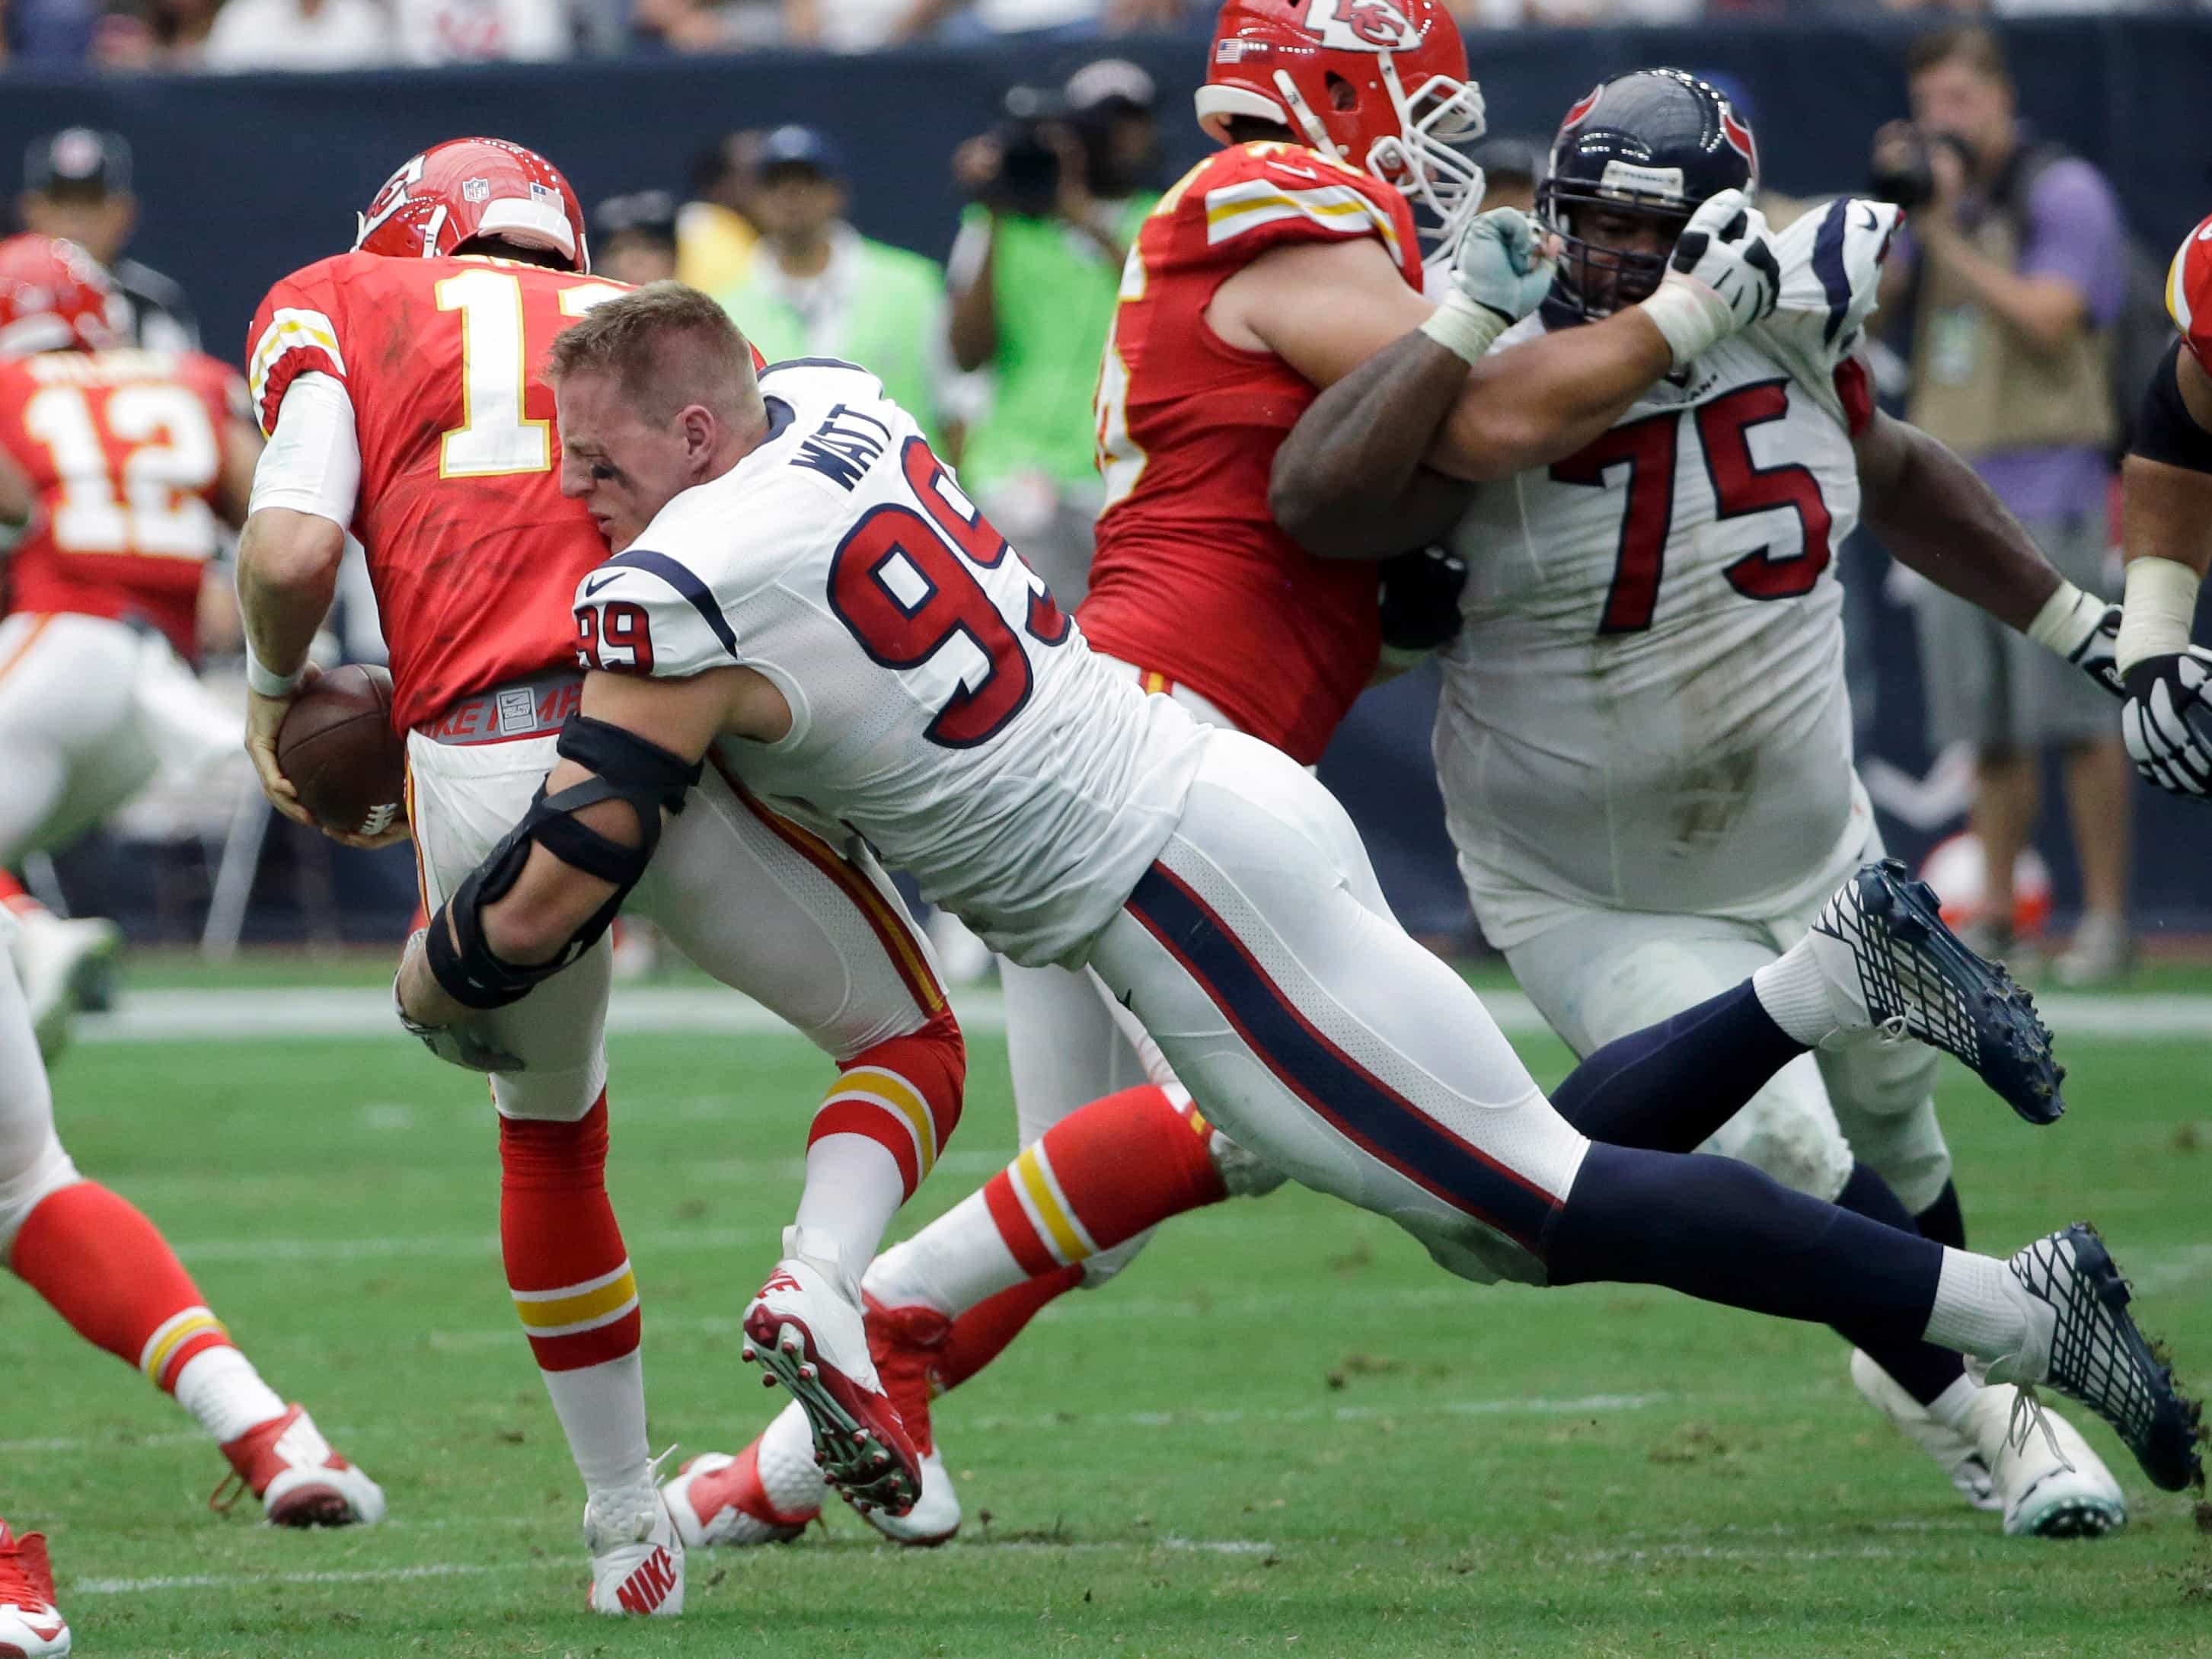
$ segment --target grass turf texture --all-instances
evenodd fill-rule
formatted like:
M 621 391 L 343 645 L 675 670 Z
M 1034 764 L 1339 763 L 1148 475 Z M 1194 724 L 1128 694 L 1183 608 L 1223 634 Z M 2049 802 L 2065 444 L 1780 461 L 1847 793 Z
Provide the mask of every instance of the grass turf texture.
M 683 1620 L 616 1625 L 584 1615 L 580 1489 L 504 1293 L 495 1248 L 493 1124 L 477 1085 L 394 1040 L 87 1046 L 57 1068 L 63 1133 L 80 1163 L 156 1217 L 263 1370 L 386 1486 L 393 1518 L 378 1528 L 295 1536 L 203 1507 L 224 1466 L 179 1413 L 9 1283 L 0 1356 L 13 1385 L 0 1436 L 0 1515 L 52 1537 L 64 1610 L 87 1656 L 936 1655 L 1725 1656 L 2212 1655 L 2212 1552 L 2182 1498 L 2151 1492 L 2100 1425 L 2088 1431 L 2129 1489 L 2136 1519 L 2124 1536 L 2082 1545 L 2005 1540 L 1856 1397 L 1834 1337 L 1638 1290 L 1482 1291 L 1447 1279 L 1388 1224 L 1298 1191 L 1184 1219 L 1110 1290 L 1064 1299 L 997 1367 L 939 1407 L 939 1430 L 969 1509 L 962 1540 L 937 1553 L 896 1553 L 841 1508 L 794 1547 L 693 1556 Z M 736 1314 L 774 1255 L 823 1064 L 795 1039 L 660 1036 L 616 1040 L 612 1182 L 643 1290 L 655 1443 L 734 1450 L 779 1402 L 737 1358 Z M 2202 1203 L 2212 1168 L 2212 1042 L 2065 1042 L 2072 1113 L 2034 1132 L 1954 1071 L 1943 1098 L 1976 1241 L 1999 1250 L 2078 1214 L 2099 1220 L 2190 1379 L 2212 1383 L 2212 1259 Z M 1002 1043 L 976 1038 L 968 1115 L 913 1218 L 956 1201 L 1012 1151 Z M 1549 1041 L 1523 1045 L 1540 1077 L 1560 1076 L 1565 1053 Z

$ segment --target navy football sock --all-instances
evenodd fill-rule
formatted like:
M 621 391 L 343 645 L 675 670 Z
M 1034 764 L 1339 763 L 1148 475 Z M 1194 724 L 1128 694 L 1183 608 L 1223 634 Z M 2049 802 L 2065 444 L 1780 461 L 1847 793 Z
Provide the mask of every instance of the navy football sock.
M 1692 1152 L 1734 1116 L 1783 1066 L 1807 1049 L 1779 1030 L 1747 981 L 1658 1024 L 1607 1043 L 1583 1061 L 1551 1097 L 1555 1109 L 1588 1138 L 1617 1146 L 1680 1152 Z
M 1587 1153 L 1565 1204 L 1554 1212 L 1543 1241 L 1551 1283 L 1626 1282 L 1658 1284 L 1703 1299 L 1778 1316 L 1826 1322 L 1872 1354 L 1918 1343 L 1933 1306 L 1944 1255 L 1938 1244 L 1784 1188 L 1756 1169 L 1727 1158 L 1673 1155 L 1594 1143 Z
M 1915 1218 L 1919 1231 L 1925 1237 L 1955 1249 L 1964 1249 L 1966 1246 L 1966 1231 L 1960 1203 L 1954 1182 L 1947 1182 L 1942 1192 L 1932 1204 Z
M 1921 1405 L 1928 1406 L 1952 1387 L 1964 1373 L 1963 1358 L 1955 1352 L 1918 1340 L 1904 1342 L 1890 1340 L 1877 1345 L 1864 1345 L 1869 1354 Z M 1915 1231 L 1914 1218 L 1883 1178 L 1863 1164 L 1855 1164 L 1852 1175 L 1836 1199 L 1837 1206 L 1903 1232 Z

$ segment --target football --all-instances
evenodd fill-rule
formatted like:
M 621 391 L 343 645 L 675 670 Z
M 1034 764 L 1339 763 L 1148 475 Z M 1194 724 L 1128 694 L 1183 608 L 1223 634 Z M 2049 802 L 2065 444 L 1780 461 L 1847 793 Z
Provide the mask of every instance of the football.
M 388 830 L 404 808 L 404 745 L 391 724 L 392 682 L 383 667 L 348 664 L 322 675 L 300 694 L 289 708 L 277 734 L 276 754 L 279 768 L 295 787 L 301 802 L 320 824 L 354 834 L 375 835 Z

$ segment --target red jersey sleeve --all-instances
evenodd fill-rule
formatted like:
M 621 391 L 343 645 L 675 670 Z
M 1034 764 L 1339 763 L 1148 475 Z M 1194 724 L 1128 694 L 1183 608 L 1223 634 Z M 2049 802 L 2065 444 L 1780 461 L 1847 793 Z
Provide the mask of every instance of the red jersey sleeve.
M 253 414 L 264 436 L 273 433 L 285 391 L 301 373 L 321 372 L 345 382 L 348 370 L 342 340 L 343 309 L 331 259 L 307 267 L 278 283 L 261 301 L 248 331 L 246 344 L 246 384 Z
M 1280 143 L 1261 143 L 1226 149 L 1200 165 L 1178 187 L 1172 211 L 1202 228 L 1202 244 L 1208 253 L 1237 267 L 1277 246 L 1303 242 L 1342 241 L 1372 237 L 1381 241 L 1416 290 L 1421 287 L 1421 257 L 1410 204 L 1396 188 L 1309 148 Z
M 2208 370 L 2212 370 L 2212 216 L 2209 216 L 2192 228 L 2174 256 L 2169 269 L 2166 290 L 2166 306 L 2176 328 L 2188 349 Z

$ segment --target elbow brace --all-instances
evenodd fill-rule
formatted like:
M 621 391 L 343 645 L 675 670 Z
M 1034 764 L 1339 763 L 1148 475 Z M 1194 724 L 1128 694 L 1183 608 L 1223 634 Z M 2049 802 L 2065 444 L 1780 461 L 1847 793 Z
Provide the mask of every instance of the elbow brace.
M 2131 453 L 2148 460 L 2212 475 L 2212 435 L 2199 425 L 2187 407 L 2179 383 L 2177 359 L 2182 346 L 2178 339 L 2168 349 L 2151 380 L 2140 409 Z
M 661 811 L 681 812 L 688 791 L 700 781 L 702 768 L 617 726 L 572 713 L 563 725 L 556 744 L 559 755 L 587 768 L 595 775 L 551 796 L 541 783 L 526 815 L 461 885 L 444 907 L 451 926 L 434 916 L 426 941 L 428 963 L 441 986 L 456 1000 L 475 1010 L 507 1006 L 573 963 L 600 939 L 649 864 L 661 833 Z M 551 959 L 538 964 L 514 964 L 498 957 L 485 939 L 483 910 L 513 890 L 535 842 L 562 862 L 617 889 Z M 581 809 L 611 799 L 623 800 L 636 816 L 640 843 L 628 847 L 575 817 Z

